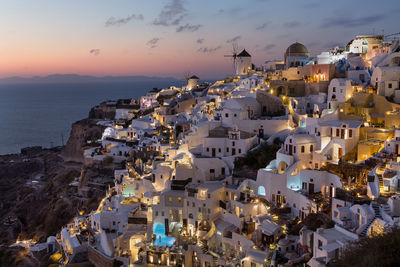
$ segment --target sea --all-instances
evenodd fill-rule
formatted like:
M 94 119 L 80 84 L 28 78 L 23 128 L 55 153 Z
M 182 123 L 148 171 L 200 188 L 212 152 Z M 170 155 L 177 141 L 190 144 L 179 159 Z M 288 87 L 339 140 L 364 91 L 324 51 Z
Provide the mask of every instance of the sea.
M 138 98 L 153 88 L 166 88 L 172 85 L 181 86 L 182 82 L 175 80 L 169 82 L 164 80 L 160 81 L 153 81 L 128 82 L 102 82 L 80 83 L 68 83 L 0 84 L 0 155 L 6 154 L 19 153 L 21 148 L 32 146 L 40 146 L 48 148 L 65 144 L 69 136 L 72 123 L 88 117 L 89 112 L 92 107 L 106 100 L 112 100 L 134 98 Z

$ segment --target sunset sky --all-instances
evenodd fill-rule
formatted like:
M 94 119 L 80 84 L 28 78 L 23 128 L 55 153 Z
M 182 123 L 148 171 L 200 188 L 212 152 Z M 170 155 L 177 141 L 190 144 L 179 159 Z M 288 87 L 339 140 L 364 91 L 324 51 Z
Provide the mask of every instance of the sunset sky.
M 146 75 L 184 77 L 185 72 L 196 74 L 203 78 L 219 78 L 233 72 L 231 61 L 222 55 L 231 53 L 232 48 L 231 41 L 235 40 L 240 48 L 246 48 L 252 56 L 256 65 L 270 59 L 281 59 L 286 48 L 295 41 L 305 44 L 313 56 L 336 45 L 344 45 L 357 34 L 382 33 L 383 29 L 385 34 L 399 32 L 399 17 L 400 7 L 399 0 L 372 1 L 368 0 L 323 1 L 309 0 L 161 0 L 70 0 L 66 1 L 42 0 L 0 0 L 0 77 L 43 75 L 58 73 L 71 73 L 95 75 Z

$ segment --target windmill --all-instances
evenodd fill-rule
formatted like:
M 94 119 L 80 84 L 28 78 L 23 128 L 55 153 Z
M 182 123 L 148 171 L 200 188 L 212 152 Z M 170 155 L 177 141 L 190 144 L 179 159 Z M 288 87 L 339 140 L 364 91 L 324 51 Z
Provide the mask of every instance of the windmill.
M 224 55 L 224 57 L 230 57 L 232 58 L 233 66 L 233 73 L 236 73 L 237 62 L 238 52 L 238 44 L 236 42 L 232 42 L 232 54 L 230 55 Z

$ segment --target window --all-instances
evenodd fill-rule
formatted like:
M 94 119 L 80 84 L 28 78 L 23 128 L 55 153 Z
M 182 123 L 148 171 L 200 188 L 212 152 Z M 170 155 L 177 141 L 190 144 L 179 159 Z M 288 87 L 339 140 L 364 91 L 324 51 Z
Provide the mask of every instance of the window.
M 275 194 L 272 194 L 272 201 L 275 202 Z
M 307 184 L 308 183 L 304 182 L 302 184 L 302 190 L 307 190 Z
M 225 113 L 225 117 L 228 118 L 229 116 L 229 114 L 227 113 Z
M 310 145 L 310 152 L 313 152 L 313 145 Z
M 239 155 L 241 153 L 241 149 L 238 149 Z
M 226 148 L 226 152 L 229 152 L 229 148 Z
M 233 140 L 232 142 L 232 146 L 235 146 L 235 142 Z
M 209 152 L 209 148 L 207 146 L 206 151 Z
M 190 202 L 188 200 L 187 202 L 187 206 L 190 206 Z
M 158 211 L 157 212 L 156 210 L 155 215 L 158 216 Z
M 161 214 L 163 217 L 165 215 L 164 211 L 162 211 Z
M 195 207 L 195 202 L 192 202 L 192 207 Z
M 223 168 L 225 167 L 221 168 L 221 174 L 224 175 L 225 175 L 225 168 Z
M 286 203 L 286 196 L 283 196 L 283 203 Z
M 211 198 L 210 194 L 208 194 L 207 197 L 210 198 Z
M 169 202 L 172 202 L 172 198 L 171 195 L 168 199 Z
M 218 152 L 221 153 L 221 148 L 218 148 Z
M 315 163 L 315 169 L 318 169 L 318 163 Z
M 293 152 L 296 153 L 296 146 L 294 146 L 294 148 Z
M 210 174 L 213 173 L 215 173 L 215 169 L 210 169 Z
M 183 198 L 179 197 L 177 198 L 178 202 L 181 202 L 183 200 L 181 199 Z
M 333 87 L 333 92 L 336 92 L 336 87 Z
M 201 212 L 201 208 L 199 206 L 198 211 L 199 212 Z
M 336 129 L 336 136 L 337 136 L 341 135 L 339 133 L 339 129 Z
M 237 114 L 234 114 L 234 117 L 237 117 Z
M 323 244 L 321 240 L 318 240 L 318 249 L 321 250 L 322 250 L 322 246 Z
M 303 146 L 301 146 L 301 153 L 304 153 L 305 151 L 305 147 Z
M 349 138 L 352 138 L 352 129 L 349 129 Z
M 209 215 L 211 212 L 211 210 L 209 208 L 208 211 Z
M 392 83 L 388 83 L 388 88 L 392 88 Z

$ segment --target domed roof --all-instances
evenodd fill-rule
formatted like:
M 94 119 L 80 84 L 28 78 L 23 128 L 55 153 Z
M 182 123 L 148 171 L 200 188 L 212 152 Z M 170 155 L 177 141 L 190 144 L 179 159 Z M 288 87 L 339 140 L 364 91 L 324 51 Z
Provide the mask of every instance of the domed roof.
M 310 55 L 307 48 L 302 44 L 297 42 L 295 43 L 294 43 L 287 48 L 285 55 L 290 56 L 308 56 Z

